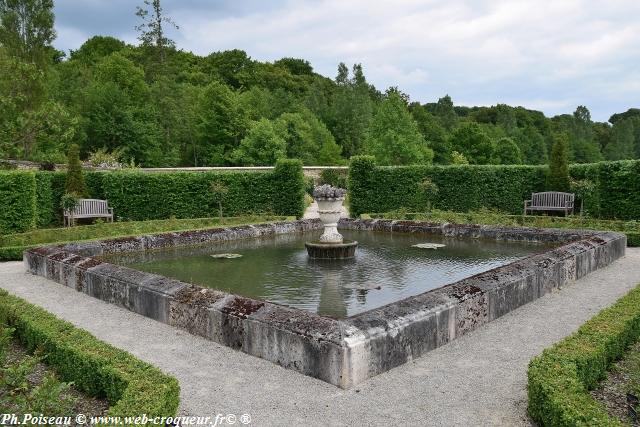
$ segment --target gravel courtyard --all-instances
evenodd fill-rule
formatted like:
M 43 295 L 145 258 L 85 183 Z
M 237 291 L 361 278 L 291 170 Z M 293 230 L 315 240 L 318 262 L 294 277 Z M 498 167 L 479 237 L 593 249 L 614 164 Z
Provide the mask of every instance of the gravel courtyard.
M 414 425 L 446 426 L 453 425 L 502 425 L 507 426 L 530 425 L 526 412 L 526 371 L 529 360 L 548 346 L 574 331 L 578 326 L 640 282 L 640 248 L 627 248 L 627 255 L 610 266 L 597 271 L 557 292 L 547 295 L 420 358 L 369 380 L 352 390 L 344 390 L 206 340 L 105 303 L 43 278 L 25 273 L 22 262 L 0 263 L 0 287 L 35 304 L 87 330 L 99 338 L 125 350 L 177 377 L 181 387 L 180 414 L 203 416 L 220 414 L 251 415 L 251 425 Z

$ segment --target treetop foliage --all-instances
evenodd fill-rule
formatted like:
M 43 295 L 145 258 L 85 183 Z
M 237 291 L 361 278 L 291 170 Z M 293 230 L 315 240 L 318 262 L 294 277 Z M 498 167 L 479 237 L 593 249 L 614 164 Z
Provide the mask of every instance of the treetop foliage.
M 78 144 L 82 159 L 97 151 L 120 155 L 119 161 L 144 166 L 192 166 L 270 164 L 280 157 L 295 157 L 307 164 L 344 164 L 352 155 L 373 154 L 379 164 L 546 164 L 557 134 L 566 135 L 568 161 L 587 163 L 601 160 L 640 158 L 640 108 L 612 115 L 608 123 L 594 123 L 586 106 L 578 106 L 573 113 L 547 118 L 542 112 L 501 104 L 488 107 L 457 106 L 448 94 L 430 103 L 413 102 L 397 86 L 381 91 L 367 81 L 363 65 L 339 63 L 335 78 L 321 76 L 306 59 L 286 57 L 270 62 L 257 61 L 240 49 L 213 52 L 205 57 L 181 50 L 167 37 L 166 28 L 178 26 L 164 13 L 160 0 L 143 0 L 137 9 L 140 46 L 131 46 L 113 37 L 95 35 L 65 59 L 51 46 L 55 38 L 53 0 L 0 0 L 0 157 L 63 162 L 70 144 Z

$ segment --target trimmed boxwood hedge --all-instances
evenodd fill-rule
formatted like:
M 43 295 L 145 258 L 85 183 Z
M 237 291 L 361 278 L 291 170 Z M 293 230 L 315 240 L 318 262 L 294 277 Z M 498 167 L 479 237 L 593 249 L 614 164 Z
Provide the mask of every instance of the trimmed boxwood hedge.
M 223 211 L 225 216 L 235 216 L 253 214 L 267 214 L 302 217 L 305 208 L 304 201 L 305 183 L 301 162 L 294 160 L 280 160 L 272 172 L 191 172 L 145 173 L 141 171 L 85 172 L 85 180 L 91 198 L 107 199 L 117 218 L 125 220 L 140 220 L 178 218 L 200 218 L 218 215 L 218 203 L 210 189 L 213 182 L 222 182 L 229 189 L 223 200 Z M 0 174 L 0 232 L 5 233 L 23 232 L 35 226 L 42 227 L 62 224 L 61 199 L 64 193 L 66 172 L 37 172 L 15 171 Z
M 119 219 L 133 220 L 165 219 L 170 217 L 183 218 L 198 218 L 217 215 L 218 201 L 211 191 L 212 182 L 220 182 L 229 189 L 222 202 L 224 216 L 238 216 L 244 214 L 268 213 L 287 216 L 302 216 L 304 209 L 304 182 L 301 162 L 288 160 L 278 162 L 273 172 L 241 172 L 233 173 L 207 172 L 145 173 L 140 171 L 107 173 L 103 175 L 101 185 L 103 194 Z
M 521 214 L 524 200 L 529 199 L 532 192 L 545 191 L 547 166 L 505 165 L 404 166 L 400 167 L 390 167 L 376 166 L 374 158 L 367 156 L 358 156 L 351 159 L 348 182 L 350 210 L 355 216 L 369 212 L 386 212 L 402 208 L 414 211 L 424 210 L 426 202 L 420 183 L 429 178 L 438 188 L 431 205 L 437 209 L 464 212 L 488 208 L 512 214 Z M 619 161 L 590 164 L 572 165 L 569 171 L 575 180 L 589 179 L 595 186 L 594 193 L 585 198 L 585 209 L 592 214 L 603 218 L 640 219 L 640 161 Z
M 547 350 L 530 362 L 528 372 L 528 408 L 530 416 L 542 426 L 616 426 L 623 425 L 620 421 L 609 416 L 604 406 L 591 397 L 588 391 L 596 386 L 600 380 L 604 379 L 612 363 L 623 355 L 626 349 L 640 338 L 640 285 L 610 307 L 602 311 L 579 328 L 577 332 Z
M 176 379 L 163 373 L 158 369 L 126 352 L 100 341 L 87 332 L 59 319 L 50 313 L 0 289 L 0 320 L 14 328 L 16 336 L 30 352 L 40 348 L 46 357 L 47 364 L 53 367 L 64 381 L 71 382 L 81 390 L 93 396 L 106 397 L 110 403 L 109 416 L 138 416 L 146 413 L 149 417 L 175 416 L 179 402 L 179 386 Z
M 36 182 L 35 173 L 31 172 L 13 171 L 6 172 L 2 171 L 0 174 L 0 234 L 4 234 L 16 232 L 24 232 L 36 226 Z

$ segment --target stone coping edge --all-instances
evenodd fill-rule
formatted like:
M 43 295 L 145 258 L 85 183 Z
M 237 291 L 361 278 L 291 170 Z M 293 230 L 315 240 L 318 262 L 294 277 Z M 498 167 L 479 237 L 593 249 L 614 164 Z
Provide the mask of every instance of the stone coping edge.
M 105 254 L 201 244 L 322 229 L 319 220 L 302 220 L 104 240 L 27 249 L 22 256 L 27 270 L 99 299 L 230 347 L 344 388 L 349 388 L 371 377 L 403 364 L 571 281 L 575 280 L 624 256 L 627 238 L 622 233 L 469 225 L 442 224 L 408 221 L 342 219 L 339 224 L 340 228 L 366 231 L 403 232 L 504 240 L 555 242 L 561 245 L 556 248 L 421 294 L 341 320 L 326 318 L 310 312 L 231 294 L 104 262 L 94 257 Z

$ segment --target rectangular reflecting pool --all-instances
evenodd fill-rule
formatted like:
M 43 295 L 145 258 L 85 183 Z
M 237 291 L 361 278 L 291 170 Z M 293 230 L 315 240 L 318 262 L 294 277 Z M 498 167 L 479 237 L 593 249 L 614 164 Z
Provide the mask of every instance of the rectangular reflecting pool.
M 345 238 L 360 241 L 355 259 L 347 261 L 310 261 L 303 243 L 317 239 L 323 226 L 314 219 L 125 237 L 32 248 L 23 252 L 26 271 L 55 281 L 77 291 L 166 324 L 346 389 L 416 358 L 557 289 L 615 261 L 625 254 L 626 236 L 622 233 L 462 224 L 440 224 L 410 221 L 347 219 L 338 224 Z M 438 249 L 416 248 L 415 244 L 439 244 Z M 237 256 L 229 259 L 213 257 L 224 253 Z
M 403 233 L 391 233 L 342 230 L 344 238 L 360 242 L 354 260 L 311 260 L 308 256 L 303 243 L 317 238 L 316 233 L 295 233 L 245 240 L 230 241 L 200 246 L 107 255 L 101 258 L 105 261 L 227 292 L 309 311 L 332 318 L 344 318 L 440 287 L 548 249 L 553 245 L 540 243 L 499 241 L 486 239 L 451 238 Z M 436 249 L 413 247 L 421 243 L 433 243 L 445 245 Z M 214 258 L 223 254 L 241 255 L 236 258 Z

